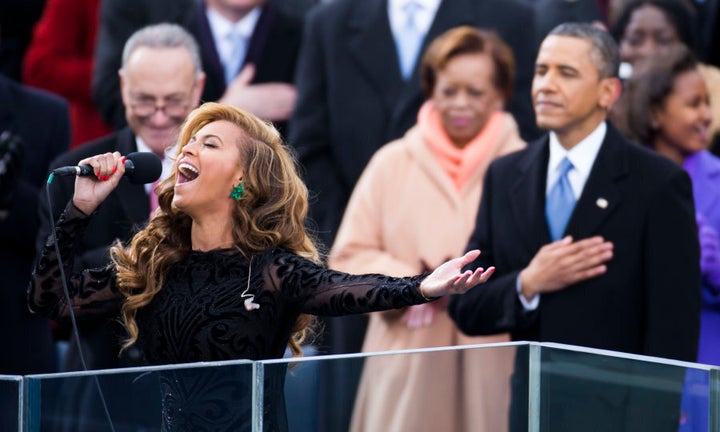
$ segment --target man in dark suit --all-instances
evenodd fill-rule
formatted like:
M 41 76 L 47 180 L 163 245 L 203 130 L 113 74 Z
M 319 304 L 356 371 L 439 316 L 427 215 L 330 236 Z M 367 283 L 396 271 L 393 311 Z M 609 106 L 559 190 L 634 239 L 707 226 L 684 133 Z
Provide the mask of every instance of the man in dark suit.
M 199 104 L 205 77 L 201 67 L 198 47 L 193 37 L 179 25 L 160 24 L 140 29 L 127 42 L 122 66 L 119 72 L 123 102 L 128 126 L 108 136 L 81 146 L 60 156 L 52 162 L 52 168 L 77 165 L 80 160 L 98 154 L 117 151 L 124 155 L 137 151 L 153 152 L 162 157 L 166 157 L 166 151 L 176 143 L 179 127 L 191 110 Z M 132 184 L 124 177 L 118 186 L 103 203 L 85 232 L 74 265 L 74 270 L 106 266 L 109 262 L 108 249 L 115 240 L 127 241 L 136 230 L 146 223 L 151 213 L 151 185 Z M 79 337 L 88 369 L 105 369 L 142 364 L 141 352 L 130 348 L 120 356 L 120 348 L 125 336 L 124 329 L 117 319 L 96 319 L 79 321 Z M 74 189 L 74 177 L 56 177 L 50 186 L 52 211 L 56 220 L 72 198 Z M 47 200 L 43 195 L 40 206 L 41 229 L 38 236 L 39 246 L 46 242 L 54 224 L 49 220 Z M 70 345 L 65 370 L 82 370 L 75 345 Z M 97 395 L 92 388 L 85 391 L 79 388 L 77 398 L 86 397 L 86 404 L 97 404 Z M 168 157 L 163 162 L 163 171 L 167 174 L 172 162 Z M 69 430 L 83 430 L 81 421 L 68 426 Z M 77 400 L 72 400 L 72 406 L 84 406 Z M 132 418 L 133 412 L 123 413 L 126 418 Z M 102 413 L 98 408 L 87 412 Z M 77 419 L 83 419 L 83 414 L 77 413 Z
M 277 122 L 276 126 L 283 132 L 285 122 L 289 117 L 295 102 L 295 90 L 292 85 L 301 37 L 302 24 L 299 19 L 282 11 L 266 0 L 233 1 L 229 0 L 108 0 L 101 3 L 100 23 L 92 88 L 93 99 L 105 121 L 117 129 L 125 126 L 124 108 L 121 102 L 117 72 L 120 65 L 123 45 L 132 33 L 144 26 L 162 22 L 177 23 L 192 33 L 198 42 L 207 79 L 201 101 L 217 101 L 232 104 L 247 110 L 265 120 Z M 224 52 L 232 47 L 223 47 L 225 32 L 237 28 L 246 38 L 241 42 L 244 53 L 240 64 L 232 66 L 235 78 L 228 82 L 225 75 Z
M 10 188 L 3 187 L 2 206 L 0 220 L 0 273 L 2 280 L 0 299 L 3 309 L 0 315 L 0 339 L 3 345 L 3 353 L 0 357 L 0 374 L 18 374 L 47 373 L 56 371 L 50 324 L 46 319 L 31 318 L 27 309 L 25 294 L 29 281 L 35 254 L 34 240 L 38 230 L 37 209 L 37 198 L 47 179 L 50 161 L 68 148 L 70 136 L 68 107 L 64 100 L 46 92 L 24 87 L 0 74 L 0 133 L 6 132 L 4 141 L 15 140 L 22 154 L 22 158 L 13 158 L 12 164 L 20 163 L 18 167 L 4 166 L 7 154 L 2 155 L 2 172 L 13 174 L 14 178 L 7 178 L 3 174 L 2 183 Z
M 523 150 L 493 162 L 487 173 L 476 228 L 467 247 L 482 249 L 482 257 L 474 265 L 497 267 L 492 281 L 450 301 L 449 312 L 463 332 L 475 335 L 510 331 L 514 340 L 546 341 L 691 361 L 695 359 L 698 341 L 700 293 L 699 248 L 690 180 L 682 168 L 642 147 L 626 141 L 606 120 L 607 110 L 619 96 L 619 53 L 610 35 L 587 24 L 565 24 L 555 28 L 542 43 L 536 62 L 532 93 L 538 125 L 551 133 Z M 554 397 L 562 398 L 546 412 L 555 430 L 677 430 L 682 377 L 674 377 L 675 392 L 656 392 L 652 414 L 641 408 L 649 399 L 640 397 L 641 392 L 603 382 L 582 384 L 557 377 Z M 565 173 L 557 170 L 566 164 L 569 168 Z
M 0 339 L 3 347 L 0 356 L 0 374 L 31 374 L 57 372 L 57 366 L 49 320 L 30 316 L 25 294 L 29 281 L 35 254 L 34 239 L 38 231 L 37 209 L 37 198 L 47 179 L 49 162 L 56 156 L 68 148 L 70 137 L 68 104 L 60 98 L 43 91 L 24 87 L 0 74 L 0 154 L 0 274 L 2 278 L 0 293 Z M 5 391 L 0 396 L 0 430 L 10 430 L 17 427 L 19 409 L 17 396 L 12 397 Z
M 601 9 L 602 2 L 595 0 L 523 0 L 535 9 L 535 28 L 540 41 L 554 28 L 561 23 L 570 22 L 592 22 L 606 24 L 606 9 Z

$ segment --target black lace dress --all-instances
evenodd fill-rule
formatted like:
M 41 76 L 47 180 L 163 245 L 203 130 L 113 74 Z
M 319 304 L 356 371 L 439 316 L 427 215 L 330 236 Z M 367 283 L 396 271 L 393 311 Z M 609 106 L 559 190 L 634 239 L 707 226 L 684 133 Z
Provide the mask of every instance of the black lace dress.
M 152 365 L 240 359 L 255 360 L 281 358 L 288 343 L 292 326 L 301 313 L 332 316 L 392 309 L 425 302 L 417 287 L 424 276 L 396 278 L 379 275 L 352 275 L 329 270 L 278 246 L 254 256 L 250 262 L 234 249 L 190 253 L 169 270 L 162 289 L 147 306 L 138 311 L 139 345 Z M 163 397 L 163 429 L 176 431 L 229 430 L 249 429 L 249 410 L 232 408 L 250 405 L 239 400 L 250 394 L 248 380 L 228 384 L 228 377 L 204 375 L 196 377 L 166 373 L 161 378 Z M 66 275 L 74 312 L 78 316 L 117 315 L 123 300 L 115 284 L 114 266 Z M 34 270 L 28 294 L 30 309 L 36 313 L 54 317 L 68 317 L 68 306 L 64 298 L 55 249 L 49 239 Z M 56 225 L 56 234 L 65 272 L 72 268 L 74 244 L 82 235 L 90 219 L 70 204 Z M 264 430 L 285 430 L 286 426 L 283 397 L 283 377 L 266 375 Z M 202 390 L 198 393 L 198 388 L 205 389 L 207 396 L 225 407 L 213 405 L 213 416 L 198 415 L 192 407 L 202 406 Z M 248 288 L 259 308 L 247 311 L 242 293 Z M 248 272 L 252 264 L 251 279 L 248 286 Z M 191 385 L 194 379 L 203 385 Z

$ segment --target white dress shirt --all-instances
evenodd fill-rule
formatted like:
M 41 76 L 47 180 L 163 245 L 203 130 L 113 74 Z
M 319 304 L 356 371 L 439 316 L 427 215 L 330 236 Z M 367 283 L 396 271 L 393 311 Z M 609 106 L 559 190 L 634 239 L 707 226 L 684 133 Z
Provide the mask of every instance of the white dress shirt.
M 406 21 L 405 5 L 410 2 L 416 3 L 420 6 L 414 16 L 415 24 L 422 34 L 427 34 L 434 20 L 436 12 L 442 0 L 388 0 L 388 15 L 392 34 L 396 35 L 404 28 Z
M 169 177 L 172 171 L 175 160 L 175 152 L 178 144 L 175 144 L 167 149 L 166 149 L 164 157 L 162 159 L 162 171 L 158 181 L 164 180 Z M 137 136 L 135 138 L 137 151 L 142 152 L 149 152 L 154 153 L 152 149 L 143 141 L 141 137 Z M 144 185 L 147 194 L 149 195 L 152 187 L 153 187 L 153 183 L 149 183 Z
M 398 53 L 398 61 L 402 77 L 407 80 L 412 76 L 419 59 L 422 55 L 422 45 L 434 19 L 440 0 L 388 0 L 388 16 L 393 37 Z
M 238 35 L 242 36 L 242 46 L 240 50 L 243 53 L 239 63 L 243 64 L 249 42 L 260 16 L 261 11 L 261 7 L 257 7 L 252 10 L 240 20 L 234 23 L 221 15 L 216 11 L 210 8 L 206 8 L 207 16 L 214 42 L 221 61 L 224 67 L 229 63 L 233 61 L 234 39 L 234 35 Z
M 559 142 L 557 136 L 553 131 L 549 133 L 549 157 L 546 182 L 546 196 L 561 174 L 558 169 L 562 160 L 567 157 L 574 167 L 568 172 L 568 180 L 571 186 L 573 194 L 576 200 L 580 197 L 588 178 L 607 131 L 607 124 L 603 122 L 586 137 L 568 151 Z M 516 288 L 519 299 L 526 311 L 532 311 L 538 307 L 540 295 L 536 295 L 529 302 L 521 293 L 520 275 L 516 280 Z

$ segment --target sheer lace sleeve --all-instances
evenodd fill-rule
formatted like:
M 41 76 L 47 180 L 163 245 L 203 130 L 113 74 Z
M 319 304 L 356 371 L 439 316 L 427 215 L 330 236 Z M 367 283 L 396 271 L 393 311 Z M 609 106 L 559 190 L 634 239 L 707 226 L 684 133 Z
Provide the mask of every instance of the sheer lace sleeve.
M 77 316 L 93 316 L 117 313 L 121 304 L 121 296 L 114 284 L 115 274 L 111 265 L 104 268 L 86 270 L 79 274 L 70 274 L 73 264 L 74 252 L 77 239 L 81 238 L 90 219 L 70 203 L 58 220 L 55 230 L 73 309 Z M 63 289 L 58 259 L 51 235 L 49 237 L 34 268 L 28 291 L 28 303 L 30 310 L 34 313 L 56 318 L 69 316 L 68 308 Z
M 288 301 L 300 303 L 302 312 L 316 315 L 335 316 L 393 309 L 428 302 L 419 292 L 419 284 L 428 274 L 403 278 L 399 278 L 376 274 L 354 275 L 330 270 L 287 251 L 277 249 L 271 253 L 271 261 L 268 266 L 270 282 L 273 286 L 281 290 Z

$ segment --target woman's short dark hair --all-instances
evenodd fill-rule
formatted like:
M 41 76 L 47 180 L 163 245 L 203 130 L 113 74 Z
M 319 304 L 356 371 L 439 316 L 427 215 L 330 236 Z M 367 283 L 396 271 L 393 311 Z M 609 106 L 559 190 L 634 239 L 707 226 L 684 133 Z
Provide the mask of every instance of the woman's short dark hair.
M 515 61 L 511 48 L 498 36 L 492 32 L 480 30 L 470 26 L 459 26 L 445 32 L 433 40 L 423 55 L 420 69 L 421 87 L 426 98 L 430 98 L 433 93 L 437 79 L 437 73 L 445 68 L 448 62 L 454 57 L 467 54 L 486 54 L 490 56 L 494 65 L 493 84 L 507 102 L 511 98 L 514 86 L 515 70 Z
M 646 145 L 652 145 L 659 126 L 653 123 L 653 113 L 662 107 L 668 97 L 673 91 L 676 78 L 689 71 L 697 70 L 698 62 L 692 52 L 685 45 L 677 45 L 664 50 L 642 61 L 627 83 L 628 100 L 627 115 L 627 123 L 630 137 Z

